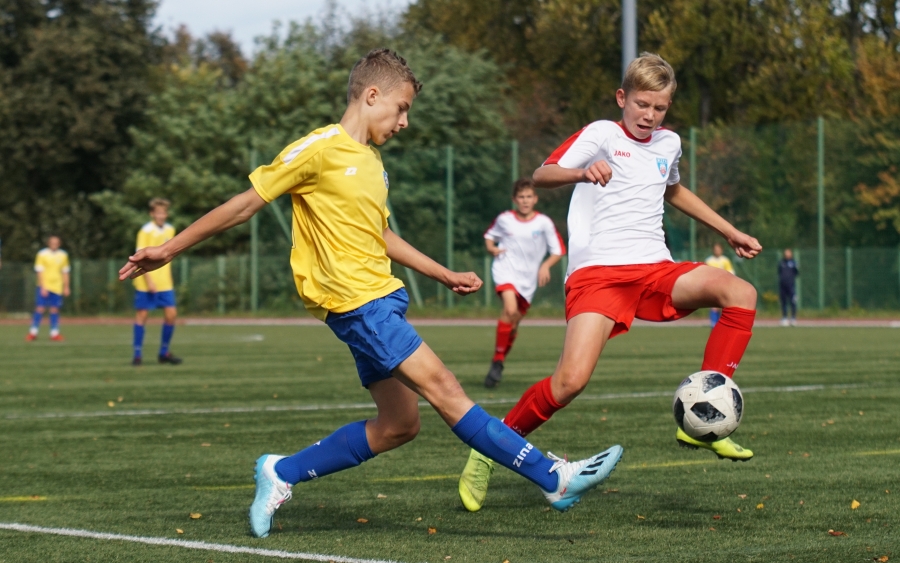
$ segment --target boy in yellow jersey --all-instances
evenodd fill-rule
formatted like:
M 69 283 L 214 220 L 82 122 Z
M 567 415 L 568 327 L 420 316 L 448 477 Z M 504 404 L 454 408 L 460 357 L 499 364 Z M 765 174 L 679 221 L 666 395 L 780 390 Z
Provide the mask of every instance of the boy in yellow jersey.
M 253 187 L 205 215 L 165 245 L 139 250 L 120 271 L 120 280 L 157 269 L 197 242 L 248 220 L 268 202 L 288 192 L 292 200 L 294 246 L 290 258 L 296 285 L 308 310 L 324 322 L 351 349 L 362 384 L 368 388 L 377 408 L 377 417 L 352 423 L 292 456 L 263 455 L 256 461 L 256 495 L 249 514 L 252 535 L 263 538 L 269 534 L 275 510 L 292 497 L 292 488 L 298 484 L 352 467 L 414 439 L 419 429 L 418 395 L 426 399 L 462 441 L 537 484 L 555 509 L 566 510 L 609 475 L 622 454 L 619 445 L 580 462 L 569 462 L 541 452 L 469 399 L 453 375 L 404 318 L 409 300 L 401 282 L 390 274 L 391 259 L 429 277 L 462 296 L 477 291 L 483 284 L 474 273 L 453 273 L 416 250 L 389 229 L 387 203 L 389 183 L 378 152 L 370 143 L 381 145 L 408 125 L 407 115 L 421 86 L 402 57 L 387 49 L 377 49 L 357 62 L 349 76 L 347 109 L 339 123 L 325 126 L 286 147 L 270 165 L 260 167 L 249 176 Z
M 179 365 L 183 361 L 171 353 L 169 348 L 174 331 L 177 313 L 175 293 L 170 264 L 166 264 L 158 269 L 133 281 L 135 290 L 134 307 L 136 311 L 135 322 L 133 329 L 133 356 L 132 365 L 138 366 L 142 364 L 142 348 L 146 323 L 150 310 L 162 308 L 164 312 L 164 320 L 158 357 L 158 362 Z M 153 198 L 149 203 L 149 213 L 151 220 L 142 227 L 137 235 L 136 250 L 161 245 L 175 237 L 175 228 L 167 222 L 170 202 L 162 198 Z
M 715 243 L 713 247 L 713 254 L 705 259 L 705 264 L 712 267 L 724 270 L 732 274 L 736 273 L 729 258 L 723 254 L 723 246 L 719 243 Z M 710 309 L 710 326 L 715 327 L 721 315 L 721 308 L 714 307 Z
M 36 306 L 33 315 L 33 322 L 25 341 L 34 341 L 37 337 L 43 313 L 49 309 L 50 317 L 50 339 L 55 342 L 64 340 L 59 331 L 59 313 L 63 303 L 63 297 L 70 296 L 70 266 L 68 254 L 60 248 L 62 242 L 58 236 L 50 236 L 47 240 L 47 247 L 38 252 L 34 266 L 37 278 L 36 299 Z

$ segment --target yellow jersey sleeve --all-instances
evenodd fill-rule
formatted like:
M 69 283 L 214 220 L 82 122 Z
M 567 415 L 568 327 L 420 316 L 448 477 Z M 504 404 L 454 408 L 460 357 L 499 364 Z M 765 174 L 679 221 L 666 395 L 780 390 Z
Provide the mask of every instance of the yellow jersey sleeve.
M 72 270 L 71 269 L 69 260 L 67 252 L 66 254 L 65 252 L 61 263 L 62 269 L 62 273 L 68 273 Z
M 151 247 L 149 234 L 143 229 L 138 231 L 135 249 L 140 250 L 149 246 Z
M 732 274 L 736 274 L 731 261 L 726 256 L 724 263 L 724 269 L 728 272 Z
M 269 203 L 285 193 L 301 195 L 312 193 L 319 182 L 319 174 L 322 160 L 321 153 L 314 143 L 304 146 L 315 134 L 305 140 L 302 139 L 296 143 L 287 147 L 271 164 L 259 167 L 249 177 L 254 188 L 263 200 Z M 298 148 L 304 149 L 298 152 Z

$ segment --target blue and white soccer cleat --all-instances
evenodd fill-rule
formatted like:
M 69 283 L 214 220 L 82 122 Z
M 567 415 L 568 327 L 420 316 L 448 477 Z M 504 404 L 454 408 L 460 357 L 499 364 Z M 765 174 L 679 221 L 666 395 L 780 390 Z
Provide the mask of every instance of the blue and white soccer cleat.
M 291 485 L 279 478 L 275 470 L 275 464 L 286 456 L 266 454 L 257 459 L 255 472 L 256 494 L 249 511 L 249 519 L 251 532 L 254 537 L 264 538 L 268 536 L 273 522 L 275 511 L 292 497 Z
M 607 479 L 623 455 L 623 447 L 615 445 L 605 451 L 584 460 L 572 462 L 559 458 L 548 452 L 547 457 L 556 462 L 551 468 L 550 472 L 557 471 L 559 478 L 559 483 L 556 491 L 551 492 L 543 491 L 545 496 L 553 508 L 559 511 L 564 512 L 580 501 L 583 495 Z

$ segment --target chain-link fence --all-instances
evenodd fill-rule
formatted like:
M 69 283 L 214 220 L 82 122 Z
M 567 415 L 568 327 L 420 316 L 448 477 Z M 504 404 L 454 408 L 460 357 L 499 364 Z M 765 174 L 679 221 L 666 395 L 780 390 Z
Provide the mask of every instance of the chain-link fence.
M 823 307 L 838 309 L 857 308 L 876 310 L 900 310 L 900 248 L 848 248 L 826 248 Z M 208 258 L 180 257 L 172 264 L 179 309 L 188 314 L 220 314 L 251 313 L 253 286 L 250 254 Z M 72 261 L 71 283 L 72 295 L 65 301 L 64 312 L 71 314 L 121 314 L 131 310 L 134 291 L 130 282 L 117 282 L 117 270 L 124 260 L 76 260 Z M 303 309 L 295 288 L 289 264 L 289 256 L 259 257 L 258 284 L 259 310 L 265 314 L 292 315 Z M 498 298 L 490 289 L 465 298 L 448 299 L 450 292 L 436 282 L 416 273 L 413 282 L 408 271 L 395 264 L 393 273 L 406 284 L 413 301 L 429 308 L 452 308 L 461 313 L 468 309 L 500 307 Z M 26 312 L 33 308 L 35 294 L 35 276 L 31 263 L 4 263 L 0 273 L 0 312 Z M 777 309 L 778 291 L 777 265 L 780 255 L 775 252 L 765 252 L 753 260 L 733 259 L 738 275 L 752 283 L 759 291 L 761 309 Z M 813 248 L 799 248 L 794 250 L 801 274 L 798 280 L 798 291 L 801 309 L 819 309 L 818 250 Z M 552 269 L 551 283 L 536 292 L 533 307 L 560 310 L 564 304 L 563 261 Z M 455 269 L 473 272 L 490 282 L 490 261 L 487 257 L 458 252 L 454 256 Z M 676 259 L 687 259 L 686 250 L 675 254 Z

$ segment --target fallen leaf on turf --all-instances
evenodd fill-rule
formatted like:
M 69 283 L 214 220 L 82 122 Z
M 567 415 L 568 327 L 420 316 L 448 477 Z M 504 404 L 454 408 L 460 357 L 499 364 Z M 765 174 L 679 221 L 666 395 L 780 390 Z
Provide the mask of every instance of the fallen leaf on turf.
M 756 509 L 759 510 L 763 509 L 764 508 L 764 504 L 762 503 L 760 503 L 756 505 Z
M 737 512 L 739 512 L 740 514 L 741 510 L 740 507 L 739 509 L 738 507 Z
M 637 515 L 637 519 L 640 520 L 644 520 L 645 518 L 645 517 L 641 515 Z
M 804 501 L 802 500 L 800 500 L 799 503 L 800 505 L 804 505 Z
M 879 563 L 886 563 L 889 561 L 889 557 L 886 555 L 884 555 L 877 558 L 873 558 L 873 561 L 875 561 Z
M 202 514 L 200 513 L 190 513 L 190 518 L 193 519 L 200 519 L 202 516 Z
M 737 496 L 741 499 L 746 499 L 747 497 L 747 495 L 745 494 L 738 494 Z
M 364 524 L 368 523 L 368 520 L 364 518 L 358 518 L 357 521 L 359 523 Z
M 853 500 L 850 506 L 852 510 L 854 510 L 858 509 L 861 504 L 861 503 L 856 500 Z
M 185 532 L 181 529 L 176 529 L 176 533 L 178 534 L 182 534 Z
M 376 498 L 379 499 L 386 499 L 387 497 L 387 495 L 382 494 L 378 494 Z
M 709 531 L 716 531 L 716 528 L 712 527 L 711 528 L 710 526 Z
M 502 563 L 509 563 L 511 562 L 507 559 L 504 559 Z
M 112 401 L 108 401 L 108 407 L 112 408 L 113 407 L 115 406 L 115 403 Z
M 715 520 L 720 520 L 721 518 L 721 516 L 717 514 L 712 517 Z
M 437 529 L 434 527 L 428 527 L 427 532 L 430 535 L 436 534 L 437 533 Z
M 123 402 L 124 398 L 125 397 L 120 396 L 118 397 L 117 398 L 117 402 Z
M 808 453 L 804 453 L 803 456 L 805 458 L 809 458 L 810 456 L 810 454 Z
M 278 394 L 276 393 L 277 394 L 273 394 L 273 398 L 277 399 L 278 398 Z
M 450 560 L 451 558 L 451 556 L 445 556 L 444 560 L 445 559 L 446 560 Z
M 201 447 L 210 447 L 211 445 L 211 443 L 201 443 Z
M 831 530 L 831 529 L 827 532 L 832 536 L 847 536 L 846 532 Z
M 606 489 L 603 494 L 618 493 L 619 491 L 619 489 Z

